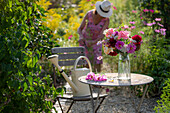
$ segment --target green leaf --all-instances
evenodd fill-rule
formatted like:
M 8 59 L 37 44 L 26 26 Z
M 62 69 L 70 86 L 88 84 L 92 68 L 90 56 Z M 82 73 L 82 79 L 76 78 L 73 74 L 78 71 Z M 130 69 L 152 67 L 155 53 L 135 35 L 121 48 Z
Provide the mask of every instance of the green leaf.
M 31 86 L 30 89 L 32 91 L 34 91 L 34 87 Z
M 32 76 L 28 75 L 30 76 L 27 77 L 30 84 L 32 87 L 33 80 Z
M 27 83 L 25 81 L 24 83 L 24 91 L 26 91 L 28 87 Z
M 9 0 L 9 6 L 11 9 L 12 5 L 12 0 Z

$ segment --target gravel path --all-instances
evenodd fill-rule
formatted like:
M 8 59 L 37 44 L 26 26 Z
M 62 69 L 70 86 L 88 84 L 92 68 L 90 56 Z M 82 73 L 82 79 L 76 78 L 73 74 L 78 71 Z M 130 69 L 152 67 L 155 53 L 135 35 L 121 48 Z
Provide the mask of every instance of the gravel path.
M 133 107 L 133 105 L 130 99 L 130 96 L 128 92 L 125 87 L 109 87 L 109 92 L 107 92 L 108 96 L 104 101 L 98 111 L 98 113 L 135 113 L 135 111 Z M 70 113 L 92 113 L 91 101 L 82 101 L 82 102 L 78 102 L 74 103 L 70 111 Z M 144 98 L 144 100 L 142 104 L 140 109 L 140 113 L 155 113 L 153 109 L 155 108 L 153 107 L 157 105 L 156 100 L 157 102 L 157 98 Z M 70 104 L 70 101 L 61 99 L 61 103 L 63 107 L 65 113 Z M 57 109 L 58 113 L 62 113 L 59 107 L 58 102 L 55 103 L 55 108 Z M 138 106 L 139 103 L 141 98 L 139 98 L 135 96 L 135 101 Z M 66 85 L 67 90 L 68 90 L 72 89 L 68 86 L 70 85 Z M 106 93 L 106 89 L 104 89 L 103 88 L 102 93 Z M 53 113 L 55 113 L 54 111 Z

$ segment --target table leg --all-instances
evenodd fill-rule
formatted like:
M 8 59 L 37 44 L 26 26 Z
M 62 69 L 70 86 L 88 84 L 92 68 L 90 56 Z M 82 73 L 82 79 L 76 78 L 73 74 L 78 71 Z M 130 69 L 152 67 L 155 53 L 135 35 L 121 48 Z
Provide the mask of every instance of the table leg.
M 95 113 L 94 101 L 93 96 L 92 86 L 89 84 L 90 92 L 92 99 L 91 97 L 91 101 L 93 112 L 94 113 Z
M 99 107 L 99 104 L 101 104 L 101 103 L 103 100 L 99 103 L 98 101 L 99 101 L 99 96 L 101 92 L 101 86 L 98 87 L 98 92 L 96 102 L 94 105 L 94 99 L 93 94 L 92 87 L 93 86 L 89 85 L 91 97 L 92 97 L 91 100 L 92 105 L 93 113 L 96 113 Z
M 144 98 L 147 90 L 148 88 L 148 83 L 145 87 L 145 89 L 142 97 L 139 105 L 138 106 L 137 112 L 139 112 L 139 110 L 143 101 Z
M 131 98 L 135 95 L 133 90 L 132 92 L 129 86 L 130 93 L 130 97 L 134 106 L 136 113 L 139 113 L 140 108 L 144 98 L 147 90 L 148 88 L 148 83 L 145 87 L 144 92 L 141 99 L 139 105 L 138 103 L 138 108 L 136 108 L 136 105 L 134 99 Z M 132 94 L 133 94 L 133 95 L 132 96 Z
M 135 95 L 134 90 L 131 90 L 130 86 L 129 88 L 130 94 L 130 98 L 134 108 L 137 113 L 137 111 L 135 101 L 135 99 L 133 98 Z
M 95 112 L 97 112 L 96 109 L 97 111 L 98 104 L 99 96 L 101 92 L 101 86 L 99 86 L 98 91 L 97 100 L 96 101 L 95 108 Z

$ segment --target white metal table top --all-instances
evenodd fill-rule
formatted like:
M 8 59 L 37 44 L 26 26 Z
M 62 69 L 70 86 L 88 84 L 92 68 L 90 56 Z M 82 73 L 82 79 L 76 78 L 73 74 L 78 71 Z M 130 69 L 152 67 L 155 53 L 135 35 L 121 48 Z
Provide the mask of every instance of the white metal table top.
M 86 80 L 86 76 L 83 76 L 78 79 L 80 82 L 87 84 L 101 86 L 131 86 L 142 85 L 150 83 L 154 80 L 152 77 L 146 75 L 131 73 L 131 80 L 127 81 L 122 81 L 118 79 L 117 80 L 118 73 L 105 73 L 105 74 L 107 77 L 107 81 L 99 81 L 95 82 L 95 81 Z

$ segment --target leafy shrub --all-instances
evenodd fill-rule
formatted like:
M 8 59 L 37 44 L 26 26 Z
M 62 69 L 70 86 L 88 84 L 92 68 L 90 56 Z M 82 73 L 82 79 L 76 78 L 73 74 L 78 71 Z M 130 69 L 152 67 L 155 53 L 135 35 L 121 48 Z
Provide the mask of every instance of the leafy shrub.
M 59 93 L 63 94 L 63 89 L 56 90 L 54 86 L 50 87 L 50 77 L 49 75 L 45 77 L 41 80 L 38 76 L 42 67 L 36 62 L 43 56 L 50 55 L 50 50 L 54 43 L 51 39 L 54 35 L 51 35 L 51 30 L 43 25 L 42 24 L 41 16 L 44 16 L 44 9 L 40 7 L 35 4 L 35 0 L 9 0 L 7 1 L 5 0 L 0 2 L 0 33 L 0 76 L 0 112 L 16 113 L 20 112 L 24 113 L 31 112 L 50 112 L 53 107 L 53 102 L 45 100 L 52 95 L 52 98 L 56 97 Z M 46 84 L 42 81 L 46 80 Z
M 158 105 L 157 106 L 156 105 L 154 109 L 156 113 L 169 113 L 170 109 L 170 79 L 168 79 L 167 81 L 166 79 L 165 86 L 162 91 L 163 93 L 161 95 L 161 99 L 157 101 Z

